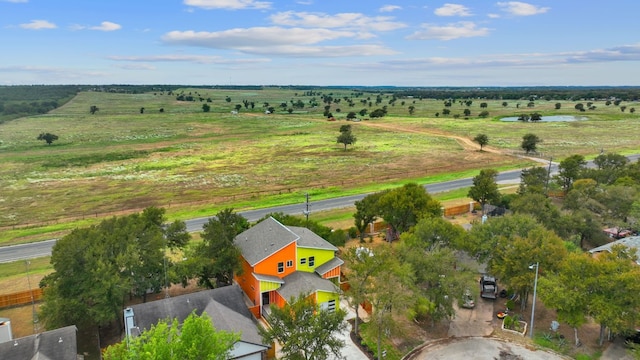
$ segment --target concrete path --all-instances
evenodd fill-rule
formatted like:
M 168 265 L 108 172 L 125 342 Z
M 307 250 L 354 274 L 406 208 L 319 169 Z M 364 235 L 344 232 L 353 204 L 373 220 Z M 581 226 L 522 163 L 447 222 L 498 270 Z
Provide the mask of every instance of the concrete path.
M 509 342 L 494 338 L 487 338 L 471 337 L 465 338 L 453 339 L 449 341 L 439 342 L 425 346 L 420 352 L 409 358 L 413 360 L 438 360 L 463 359 L 486 360 L 506 359 L 521 360 L 565 360 L 571 358 L 540 350 L 531 350 L 518 344 Z
M 633 358 L 627 351 L 624 343 L 624 339 L 618 336 L 605 350 L 599 360 L 633 360 Z
M 456 309 L 456 316 L 450 323 L 448 334 L 449 337 L 474 337 L 490 336 L 494 329 L 492 325 L 493 317 L 494 302 L 489 300 L 481 299 L 476 299 L 476 306 L 472 309 Z
M 346 342 L 342 352 L 342 359 L 355 360 L 370 360 L 351 339 L 350 334 L 351 329 L 351 325 L 348 323 L 347 329 L 340 334 L 342 339 Z M 346 320 L 350 320 L 355 318 L 355 311 L 350 307 L 345 299 L 342 299 L 340 304 L 341 308 L 347 312 Z M 329 357 L 329 360 L 339 360 L 338 358 L 334 357 Z M 359 310 L 360 314 L 364 310 Z

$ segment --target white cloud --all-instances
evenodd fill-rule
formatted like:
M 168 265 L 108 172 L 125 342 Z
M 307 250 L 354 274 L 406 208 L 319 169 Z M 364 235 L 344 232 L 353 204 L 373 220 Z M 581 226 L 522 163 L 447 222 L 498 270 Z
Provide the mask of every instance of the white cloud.
M 26 3 L 29 1 L 27 0 L 0 0 L 0 2 L 18 3 Z
M 29 23 L 26 23 L 18 25 L 22 28 L 33 30 L 50 29 L 54 29 L 58 27 L 55 24 L 50 22 L 46 20 L 33 20 Z
M 99 26 L 93 26 L 88 28 L 92 30 L 105 31 L 113 31 L 121 29 L 121 25 L 111 22 L 107 21 L 103 21 Z
M 274 14 L 270 18 L 273 23 L 277 25 L 295 26 L 319 28 L 333 28 L 358 29 L 376 31 L 389 31 L 406 27 L 404 23 L 392 21 L 394 17 L 381 16 L 373 17 L 369 17 L 359 13 L 343 13 L 333 14 L 300 12 L 288 11 Z
M 195 55 L 169 54 L 167 55 L 141 56 L 109 56 L 108 59 L 116 61 L 141 62 L 190 62 L 202 64 L 226 64 L 249 63 L 263 63 L 271 61 L 265 58 L 259 59 L 236 59 L 226 58 L 219 56 Z
M 447 41 L 459 38 L 477 37 L 489 35 L 490 28 L 477 28 L 475 23 L 471 22 L 458 22 L 458 23 L 445 26 L 439 26 L 424 24 L 422 26 L 424 30 L 414 32 L 414 33 L 407 37 L 407 39 L 414 40 L 429 40 L 434 39 Z
M 226 9 L 230 10 L 251 9 L 269 9 L 271 6 L 271 2 L 258 1 L 254 0 L 184 0 L 184 4 L 190 6 L 206 9 Z
M 498 2 L 497 5 L 499 7 L 504 11 L 511 15 L 516 16 L 528 16 L 540 14 L 545 13 L 551 8 L 547 7 L 538 7 L 534 5 L 528 3 L 513 1 L 511 2 Z
M 396 52 L 379 45 L 312 46 L 321 42 L 330 40 L 359 38 L 361 34 L 357 32 L 331 30 L 327 29 L 284 28 L 278 27 L 257 27 L 253 28 L 239 28 L 216 32 L 173 31 L 166 34 L 161 39 L 168 44 L 182 45 L 221 49 L 229 49 L 248 54 L 291 56 L 297 57 L 304 56 L 319 56 L 324 57 L 351 56 L 388 55 Z
M 397 5 L 384 5 L 378 10 L 381 12 L 391 12 L 402 9 L 402 7 Z
M 437 8 L 433 13 L 439 16 L 471 16 L 472 14 L 466 6 L 458 4 L 454 4 L 446 3 L 441 7 Z

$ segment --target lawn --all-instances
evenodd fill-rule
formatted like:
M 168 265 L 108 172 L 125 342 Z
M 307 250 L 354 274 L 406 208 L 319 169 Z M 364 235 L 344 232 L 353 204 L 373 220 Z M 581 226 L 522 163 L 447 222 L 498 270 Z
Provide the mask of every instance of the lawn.
M 323 114 L 325 105 L 318 93 L 310 95 L 300 90 L 274 88 L 265 90 L 231 90 L 183 89 L 168 93 L 121 94 L 104 92 L 82 92 L 68 103 L 48 114 L 18 119 L 0 125 L 0 185 L 4 189 L 0 199 L 0 244 L 13 244 L 61 236 L 75 227 L 89 225 L 105 217 L 138 211 L 149 206 L 165 207 L 170 218 L 181 219 L 210 215 L 228 206 L 238 210 L 304 201 L 304 194 L 309 193 L 313 200 L 342 195 L 375 191 L 409 181 L 424 183 L 474 175 L 482 168 L 510 169 L 534 165 L 532 161 L 509 155 L 518 150 L 522 135 L 532 131 L 544 140 L 539 147 L 544 156 L 558 159 L 576 153 L 591 156 L 603 150 L 624 153 L 640 152 L 640 141 L 633 130 L 638 124 L 638 116 L 598 102 L 586 121 L 559 123 L 510 123 L 499 121 L 499 117 L 531 112 L 576 114 L 575 103 L 563 102 L 561 110 L 554 110 L 555 102 L 538 101 L 533 109 L 520 106 L 514 100 L 504 107 L 501 101 L 487 101 L 488 118 L 478 118 L 480 100 L 473 102 L 468 119 L 460 115 L 466 106 L 452 104 L 450 116 L 442 116 L 443 102 L 438 100 L 409 100 L 389 105 L 387 117 L 346 123 L 347 112 L 365 108 L 371 111 L 386 104 L 391 95 L 383 95 L 383 104 L 370 106 L 361 102 L 377 94 L 355 94 L 349 90 L 323 90 L 335 99 L 355 98 L 353 107 L 344 101 L 331 103 L 330 110 L 338 121 L 327 121 Z M 345 151 L 336 141 L 340 126 L 350 124 L 357 141 Z M 490 151 L 478 152 L 469 140 L 480 132 L 488 134 Z M 51 146 L 35 139 L 42 131 L 60 136 Z M 308 105 L 288 113 L 280 104 L 291 104 L 298 99 Z M 242 108 L 237 116 L 230 113 L 242 101 L 254 102 L 254 108 Z M 204 101 L 176 101 L 176 94 L 189 94 Z M 263 111 L 270 105 L 277 109 L 267 116 Z M 94 115 L 89 112 L 91 105 L 100 108 Z M 210 112 L 202 112 L 203 103 L 210 106 Z M 407 107 L 415 106 L 415 113 L 410 116 Z M 308 106 L 313 101 L 319 104 L 315 107 Z M 628 103 L 629 109 L 639 104 Z

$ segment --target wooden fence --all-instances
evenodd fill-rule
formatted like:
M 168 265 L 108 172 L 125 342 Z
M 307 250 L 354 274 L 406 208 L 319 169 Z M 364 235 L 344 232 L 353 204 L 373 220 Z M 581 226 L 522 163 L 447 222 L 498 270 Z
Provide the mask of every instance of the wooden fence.
M 3 308 L 28 304 L 32 302 L 32 301 L 36 302 L 41 300 L 42 296 L 42 288 L 36 288 L 36 289 L 19 292 L 10 294 L 0 295 L 0 308 Z
M 444 216 L 447 217 L 459 215 L 469 213 L 472 205 L 468 204 L 463 204 L 465 205 L 461 205 L 445 208 L 444 211 Z

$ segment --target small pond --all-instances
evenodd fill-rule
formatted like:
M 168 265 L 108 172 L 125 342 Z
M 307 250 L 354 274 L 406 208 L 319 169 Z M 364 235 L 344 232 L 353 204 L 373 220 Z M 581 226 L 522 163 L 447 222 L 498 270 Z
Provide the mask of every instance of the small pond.
M 581 121 L 589 119 L 584 116 L 561 115 L 554 115 L 552 116 L 542 116 L 542 122 L 560 122 Z M 501 121 L 512 122 L 518 121 L 518 117 L 505 117 L 500 119 Z

